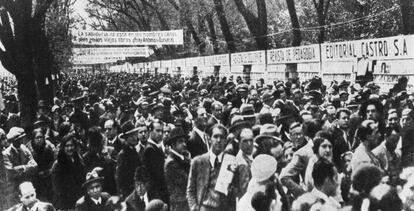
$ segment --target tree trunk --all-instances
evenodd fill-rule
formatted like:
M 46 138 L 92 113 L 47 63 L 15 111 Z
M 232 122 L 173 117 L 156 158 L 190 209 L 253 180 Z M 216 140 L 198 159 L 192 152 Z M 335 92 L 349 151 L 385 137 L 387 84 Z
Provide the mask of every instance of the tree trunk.
M 37 105 L 36 88 L 35 78 L 34 75 L 30 76 L 17 76 L 16 74 L 16 78 L 18 83 L 17 85 L 18 93 L 19 106 L 21 122 L 21 126 L 24 128 L 28 128 L 32 127 L 32 123 L 35 121 L 36 117 L 36 109 Z M 26 68 L 30 69 L 32 68 L 28 67 Z
M 266 50 L 267 48 L 267 22 L 266 7 L 265 0 L 256 0 L 257 5 L 258 7 L 258 11 L 259 17 L 256 17 L 252 12 L 247 9 L 245 4 L 244 4 L 243 0 L 234 0 L 237 8 L 243 17 L 251 34 L 253 35 L 256 42 L 256 45 L 259 50 Z M 266 25 L 262 24 L 266 23 Z
M 50 105 L 52 105 L 54 96 L 51 75 L 52 72 L 53 56 L 50 51 L 49 47 L 49 43 L 45 34 L 44 27 L 44 20 L 39 20 L 32 24 L 33 30 L 33 34 L 32 38 L 33 48 L 36 53 L 33 55 L 35 63 L 34 68 L 34 72 L 36 80 L 38 91 L 38 100 L 44 100 Z
M 414 1 L 412 0 L 400 0 L 400 6 L 402 15 L 403 33 L 403 34 L 407 35 L 408 34 L 414 34 Z
M 289 13 L 293 30 L 293 35 L 292 46 L 300 46 L 302 39 L 301 35 L 300 26 L 298 19 L 296 10 L 295 5 L 295 0 L 286 0 L 287 6 Z
M 265 0 L 256 0 L 257 7 L 258 13 L 258 38 L 256 38 L 256 41 L 258 44 L 259 49 L 264 50 L 265 50 L 268 48 L 267 29 L 267 15 L 266 4 Z
M 215 9 L 218 17 L 222 32 L 227 44 L 227 48 L 230 53 L 234 53 L 236 50 L 234 40 L 234 38 L 230 30 L 230 28 L 227 21 L 224 10 L 224 7 L 222 3 L 222 0 L 214 0 Z
M 216 32 L 213 19 L 211 13 L 207 14 L 206 18 L 210 33 L 211 41 L 212 41 L 214 54 L 217 54 L 219 51 L 219 47 L 218 45 Z
M 200 42 L 201 40 L 200 44 L 197 45 L 199 53 L 201 54 L 205 53 L 206 49 L 206 40 L 207 30 L 205 24 L 205 16 L 201 15 L 201 11 L 200 11 L 197 18 L 198 22 L 198 33 L 201 37 Z

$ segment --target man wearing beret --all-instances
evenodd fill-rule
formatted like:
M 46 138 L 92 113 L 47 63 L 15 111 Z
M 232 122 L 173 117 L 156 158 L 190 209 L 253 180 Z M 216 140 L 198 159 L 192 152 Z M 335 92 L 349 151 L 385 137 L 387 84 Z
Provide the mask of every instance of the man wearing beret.
M 37 164 L 32 155 L 30 151 L 23 143 L 26 138 L 26 134 L 23 128 L 16 127 L 12 127 L 7 135 L 7 139 L 11 144 L 2 152 L 3 156 L 3 163 L 8 173 L 10 183 L 9 184 L 8 190 L 10 190 L 6 196 L 6 200 L 11 204 L 15 204 L 18 202 L 16 194 L 18 191 L 16 190 L 17 184 L 20 184 L 23 180 L 31 179 L 34 175 L 37 168 Z
M 188 138 L 184 131 L 181 127 L 176 127 L 171 131 L 169 136 L 165 144 L 170 146 L 170 153 L 166 161 L 164 168 L 167 187 L 169 193 L 170 207 L 170 211 L 189 211 L 188 203 L 186 197 L 186 188 L 190 166 L 190 157 L 189 159 L 186 143 Z

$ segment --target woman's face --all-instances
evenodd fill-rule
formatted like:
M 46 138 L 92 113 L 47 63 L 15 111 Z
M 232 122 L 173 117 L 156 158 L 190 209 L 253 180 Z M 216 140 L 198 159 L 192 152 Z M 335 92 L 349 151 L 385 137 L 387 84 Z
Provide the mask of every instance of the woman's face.
M 332 159 L 333 154 L 332 151 L 332 145 L 330 141 L 329 143 L 329 141 L 325 139 L 321 144 L 320 147 L 319 145 L 318 154 L 319 156 L 331 161 Z
M 74 141 L 72 140 L 68 141 L 65 144 L 64 148 L 64 152 L 69 156 L 73 156 L 74 152 L 75 152 L 75 148 Z

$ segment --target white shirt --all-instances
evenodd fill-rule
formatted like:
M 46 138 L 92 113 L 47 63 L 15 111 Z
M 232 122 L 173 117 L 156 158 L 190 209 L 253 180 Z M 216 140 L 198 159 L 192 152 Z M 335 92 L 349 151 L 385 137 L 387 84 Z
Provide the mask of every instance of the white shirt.
M 140 196 L 141 200 L 144 201 L 145 205 L 147 206 L 149 202 L 147 193 L 145 193 L 144 196 Z
M 157 146 L 158 148 L 159 146 L 159 144 L 158 144 L 154 141 L 152 139 L 148 139 L 148 142 L 153 144 Z
M 182 160 L 185 160 L 185 156 L 177 152 L 171 148 L 170 151 L 170 152 L 174 154 Z
M 205 138 L 205 133 L 196 127 L 194 127 L 194 131 L 201 137 L 202 141 L 206 144 L 208 150 L 209 148 L 210 150 L 210 147 L 208 143 Z
M 96 205 L 101 204 L 102 199 L 101 198 L 100 196 L 98 199 L 91 198 L 91 199 L 95 204 Z
M 218 162 L 221 163 L 222 161 L 223 156 L 223 152 L 221 152 L 217 157 L 210 149 L 209 154 L 210 156 L 209 157 L 210 163 L 213 169 L 214 167 L 216 157 L 218 158 Z

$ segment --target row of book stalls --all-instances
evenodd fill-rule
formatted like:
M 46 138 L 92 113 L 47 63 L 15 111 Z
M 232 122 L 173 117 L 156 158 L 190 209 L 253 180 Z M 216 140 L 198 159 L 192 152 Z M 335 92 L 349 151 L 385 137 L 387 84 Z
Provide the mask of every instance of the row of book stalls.
M 399 77 L 406 76 L 408 80 L 409 88 L 413 89 L 414 81 L 414 35 L 401 36 L 327 43 L 285 48 L 246 52 L 167 60 L 154 61 L 132 64 L 127 63 L 122 65 L 111 66 L 110 71 L 142 73 L 161 73 L 191 77 L 196 75 L 200 77 L 214 76 L 219 77 L 228 77 L 233 76 L 233 81 L 239 76 L 249 83 L 254 84 L 262 77 L 267 84 L 280 80 L 284 81 L 298 77 L 302 81 L 310 79 L 316 76 L 321 77 L 324 83 L 329 86 L 333 80 L 340 82 L 344 80 L 352 82 L 363 82 L 372 81 L 381 86 L 383 92 L 387 92 L 397 81 Z

